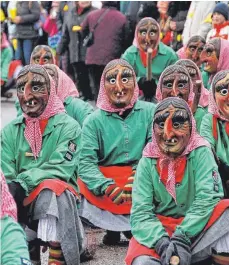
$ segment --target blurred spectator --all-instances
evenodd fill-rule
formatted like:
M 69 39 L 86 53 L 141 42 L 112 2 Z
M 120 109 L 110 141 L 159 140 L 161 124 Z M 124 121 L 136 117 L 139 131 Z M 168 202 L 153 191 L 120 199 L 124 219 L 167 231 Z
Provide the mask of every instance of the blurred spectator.
M 184 28 L 182 36 L 183 38 L 183 45 L 186 45 L 189 39 L 194 35 L 200 35 L 205 39 L 211 27 L 211 18 L 212 12 L 217 2 L 213 1 L 192 1 L 189 9 Z
M 212 17 L 212 21 L 213 29 L 210 30 L 207 36 L 206 42 L 207 41 L 208 42 L 211 38 L 218 37 L 223 38 L 227 40 L 229 40 L 229 7 L 227 4 L 223 3 L 218 3 L 215 7 L 213 11 Z
M 60 41 L 61 37 L 61 31 L 59 31 L 57 26 L 57 22 L 56 17 L 57 19 L 57 13 L 59 6 L 59 2 L 53 0 L 52 7 L 49 14 L 45 20 L 43 24 L 43 30 L 48 33 L 48 45 L 52 50 L 55 56 L 56 54 L 56 50 L 57 46 Z
M 29 64 L 30 58 L 30 56 L 36 41 L 38 37 L 38 31 L 35 27 L 35 22 L 39 21 L 40 11 L 40 7 L 38 1 L 18 1 L 16 6 L 17 10 L 16 11 L 16 15 L 12 20 L 16 25 L 16 37 L 18 41 L 17 46 L 16 55 L 15 53 L 15 58 L 21 60 L 23 64 Z
M 91 5 L 91 1 L 77 1 L 74 8 L 68 13 L 68 17 L 66 17 L 63 27 L 62 34 L 63 34 L 57 51 L 58 53 L 63 54 L 69 47 L 70 57 L 70 62 L 73 66 L 75 78 L 77 85 L 78 90 L 81 92 L 85 100 L 92 100 L 92 93 L 90 88 L 88 68 L 85 64 L 86 48 L 87 47 L 83 47 L 83 38 L 81 30 L 81 24 L 86 17 L 91 11 L 96 10 Z
M 189 1 L 173 1 L 169 3 L 168 13 L 168 17 L 170 17 L 169 28 L 171 31 L 170 47 L 172 48 L 176 51 L 182 47 L 182 34 L 188 11 L 191 2 Z
M 105 14 L 103 18 L 99 24 L 96 28 L 94 32 L 94 42 L 91 46 L 87 48 L 86 57 L 86 63 L 89 67 L 89 71 L 92 85 L 94 89 L 95 99 L 97 99 L 102 73 L 106 64 L 112 60 L 120 57 L 122 53 L 125 49 L 126 25 L 126 18 L 121 12 L 117 10 L 117 1 L 103 1 L 103 5 L 102 9 L 94 11 L 89 14 L 84 21 L 82 25 L 82 29 L 84 34 L 85 35 L 92 31 L 98 20 L 102 14 Z M 106 15 L 105 12 L 109 12 Z
M 1 96 L 9 98 L 12 97 L 13 94 L 11 92 L 7 92 L 8 88 L 9 89 L 6 85 L 8 78 L 8 72 L 10 63 L 13 57 L 12 49 L 11 48 L 6 35 L 3 29 L 2 24 L 1 26 L 1 66 Z

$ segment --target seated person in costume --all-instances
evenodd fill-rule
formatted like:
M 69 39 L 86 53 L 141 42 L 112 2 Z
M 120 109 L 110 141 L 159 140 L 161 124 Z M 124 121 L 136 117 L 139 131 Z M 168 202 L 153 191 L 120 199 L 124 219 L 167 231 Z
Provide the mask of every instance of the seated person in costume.
M 179 65 L 175 64 L 168 67 L 164 70 L 160 77 L 156 93 L 156 98 L 159 102 L 168 97 L 177 97 L 181 98 L 187 102 L 191 108 L 195 119 L 198 132 L 200 129 L 202 119 L 206 112 L 203 108 L 198 106 L 196 96 L 198 100 L 198 94 L 195 96 L 193 83 L 187 69 Z M 199 88 L 199 83 L 198 86 Z
M 212 86 L 210 92 L 210 98 L 208 111 L 209 113 L 205 115 L 201 125 L 201 134 L 211 145 L 213 150 L 216 155 L 216 159 L 219 165 L 219 172 L 223 182 L 225 189 L 225 194 L 229 199 L 229 70 L 225 70 L 217 73 L 214 78 L 212 82 Z
M 193 264 L 204 260 L 203 264 L 207 265 L 218 264 L 229 264 L 229 228 L 228 224 L 229 204 L 228 200 L 221 200 L 223 196 L 223 190 L 216 163 L 208 142 L 201 137 L 196 131 L 195 122 L 191 111 L 187 103 L 179 98 L 167 98 L 158 104 L 153 117 L 152 142 L 147 145 L 143 152 L 143 156 L 138 165 L 133 186 L 133 200 L 131 214 L 131 229 L 133 236 L 130 242 L 126 260 L 126 265 L 168 265 L 172 264 L 187 265 Z M 211 254 L 217 263 L 210 262 Z M 173 264 L 174 259 L 179 262 Z
M 181 59 L 189 59 L 193 61 L 200 69 L 201 67 L 200 55 L 203 50 L 204 46 L 206 43 L 205 39 L 202 37 L 198 35 L 196 35 L 191 37 L 186 45 L 179 50 L 177 52 L 178 57 Z
M 204 67 L 202 73 L 203 78 L 204 82 L 204 86 L 208 89 L 210 89 L 211 83 L 215 74 L 220 71 L 229 69 L 229 56 L 228 58 L 229 50 L 229 42 L 226 40 L 218 38 L 214 38 L 207 42 L 200 56 L 201 61 L 204 65 Z
M 208 106 L 209 102 L 209 91 L 203 86 L 203 82 L 201 73 L 198 67 L 192 60 L 186 59 L 181 59 L 176 62 L 177 65 L 183 66 L 187 69 L 190 76 L 192 80 L 193 84 L 193 88 L 195 96 L 194 101 L 195 106 L 201 106 L 201 107 L 205 108 Z
M 50 264 L 79 264 L 80 254 L 82 250 L 83 230 L 78 214 L 77 206 L 79 201 L 78 197 L 77 178 L 78 148 L 81 130 L 79 124 L 73 119 L 65 113 L 64 107 L 61 101 L 56 95 L 54 82 L 45 69 L 39 65 L 29 65 L 22 68 L 16 81 L 17 93 L 23 114 L 4 128 L 1 133 L 1 148 L 2 146 L 1 166 L 9 185 L 9 189 L 17 204 L 19 222 L 25 224 L 37 233 L 38 238 L 49 245 L 49 260 Z M 31 260 L 39 262 L 40 248 L 36 248 L 37 252 L 31 254 Z M 32 247 L 34 242 L 30 242 L 31 249 L 35 249 Z
M 0 234 L 1 242 L 1 264 L 5 265 L 9 265 L 16 264 L 14 265 L 23 264 L 32 265 L 29 259 L 29 253 L 27 245 L 26 240 L 25 234 L 22 228 L 17 222 L 17 209 L 16 204 L 12 196 L 9 191 L 5 178 L 1 171 L 0 177 L 1 199 L 0 223 L 1 231 L 1 236 Z
M 56 61 L 53 53 L 51 48 L 49 46 L 45 45 L 37 45 L 33 50 L 30 59 L 30 64 L 37 64 L 41 65 L 48 64 L 56 64 Z M 15 106 L 15 107 L 17 111 L 17 116 L 19 116 L 22 114 L 22 110 L 21 110 L 19 101 L 17 100 L 16 99 Z
M 152 114 L 154 110 L 154 104 L 138 100 L 139 89 L 137 85 L 136 77 L 133 69 L 127 61 L 121 59 L 117 59 L 108 63 L 104 70 L 101 80 L 100 89 L 97 104 L 98 109 L 85 120 L 82 130 L 81 146 L 79 162 L 79 181 L 80 191 L 83 196 L 81 203 L 80 216 L 86 219 L 96 226 L 107 230 L 107 234 L 103 237 L 103 243 L 109 245 L 119 244 L 121 231 L 129 238 L 131 236 L 130 232 L 129 213 L 130 215 L 132 184 L 137 164 L 142 155 L 142 151 L 145 146 L 151 139 L 151 132 Z
M 45 45 L 37 45 L 33 50 L 30 59 L 30 64 L 37 64 L 41 65 L 48 64 L 56 64 L 56 60 L 52 50 L 49 46 Z
M 134 69 L 136 74 L 139 87 L 139 89 L 143 91 L 145 100 L 148 101 L 155 101 L 156 84 L 161 74 L 166 67 L 175 63 L 178 59 L 177 55 L 171 48 L 160 42 L 160 27 L 158 23 L 152 18 L 144 18 L 139 21 L 136 27 L 135 34 L 135 38 L 132 46 L 129 47 L 122 56 L 122 58 L 129 62 Z M 147 65 L 147 60 L 151 60 L 151 65 Z M 146 78 L 146 72 L 152 70 L 147 74 Z
M 66 111 L 68 115 L 75 119 L 80 125 L 82 127 L 84 121 L 87 116 L 93 112 L 93 108 L 92 105 L 78 98 L 79 94 L 77 89 L 74 83 L 71 78 L 64 73 L 59 67 L 53 64 L 45 64 L 44 67 L 48 72 L 49 74 L 53 79 L 56 85 L 56 92 L 58 97 L 60 98 L 64 105 Z

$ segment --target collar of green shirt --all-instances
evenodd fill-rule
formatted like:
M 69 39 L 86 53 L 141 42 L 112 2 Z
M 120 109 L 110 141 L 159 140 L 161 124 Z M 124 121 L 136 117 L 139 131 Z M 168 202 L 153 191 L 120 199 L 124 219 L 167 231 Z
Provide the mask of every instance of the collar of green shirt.
M 47 125 L 43 134 L 43 136 L 44 136 L 52 132 L 58 124 L 63 124 L 65 122 L 66 118 L 65 113 L 61 113 L 51 117 L 50 117 Z M 22 114 L 21 116 L 20 116 L 16 119 L 13 122 L 14 125 L 19 125 L 23 127 L 21 128 L 25 128 L 25 119 Z
M 165 45 L 161 42 L 159 42 L 158 50 L 158 54 L 165 55 L 167 54 L 167 50 Z M 129 49 L 129 52 L 132 53 L 138 53 L 139 51 L 139 50 L 136 46 L 132 45 Z
M 143 109 L 143 108 L 139 100 L 137 100 L 133 108 L 128 116 L 132 114 L 131 113 L 135 112 L 133 111 L 139 111 L 137 110 Z M 122 119 L 117 113 L 115 113 L 104 111 L 106 116 L 114 116 L 114 117 Z

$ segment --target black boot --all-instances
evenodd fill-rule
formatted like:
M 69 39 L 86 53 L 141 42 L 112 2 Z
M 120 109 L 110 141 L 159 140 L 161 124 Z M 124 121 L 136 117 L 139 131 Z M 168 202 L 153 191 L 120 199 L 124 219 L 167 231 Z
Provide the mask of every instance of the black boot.
M 120 241 L 120 232 L 111 231 L 107 230 L 107 232 L 105 236 L 103 238 L 103 244 L 110 246 L 115 245 L 117 245 Z
M 131 231 L 124 231 L 126 232 L 122 232 L 125 237 L 130 240 L 132 237 L 132 235 Z

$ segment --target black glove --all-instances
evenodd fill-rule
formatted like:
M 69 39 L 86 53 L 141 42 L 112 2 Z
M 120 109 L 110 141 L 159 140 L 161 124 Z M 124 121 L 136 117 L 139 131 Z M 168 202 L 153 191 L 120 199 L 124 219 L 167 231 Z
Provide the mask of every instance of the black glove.
M 222 163 L 221 159 L 219 165 L 218 170 L 222 180 L 224 181 L 228 181 L 229 179 L 229 165 L 226 165 L 223 161 Z
M 164 265 L 166 264 L 166 255 L 167 249 L 170 243 L 170 238 L 165 236 L 163 236 L 157 243 L 155 246 L 155 249 L 157 253 L 160 257 L 161 264 Z
M 151 81 L 146 80 L 146 77 L 141 77 L 139 81 L 138 82 L 139 89 L 143 91 L 146 101 L 151 101 L 152 99 L 155 95 L 157 86 L 155 80 L 153 79 L 149 80 Z
M 191 263 L 191 246 L 183 237 L 179 236 L 173 235 L 171 239 L 171 241 L 167 249 L 166 254 L 166 263 L 164 264 L 168 265 L 170 264 L 170 260 L 172 256 L 178 256 L 180 260 L 179 265 L 190 265 Z M 162 264 L 164 265 L 163 262 Z
M 18 214 L 18 222 L 22 224 L 26 224 L 27 222 L 27 211 L 25 207 L 23 205 L 23 200 L 24 200 L 26 196 L 25 191 L 19 183 L 15 182 L 12 182 L 8 184 L 10 193 L 11 193 L 14 198 L 15 201 L 17 206 Z

